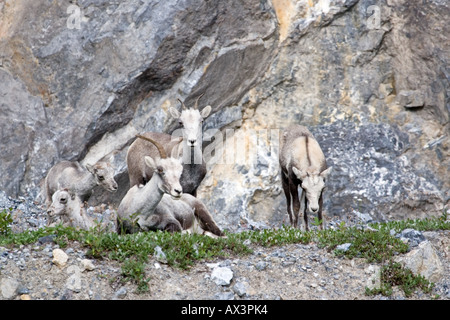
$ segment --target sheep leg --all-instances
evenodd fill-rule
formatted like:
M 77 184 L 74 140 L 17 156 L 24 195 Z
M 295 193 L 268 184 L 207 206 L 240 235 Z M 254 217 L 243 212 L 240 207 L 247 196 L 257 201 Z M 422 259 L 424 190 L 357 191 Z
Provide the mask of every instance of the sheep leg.
M 286 200 L 287 211 L 290 221 L 291 225 L 293 225 L 293 218 L 291 210 L 291 199 L 290 192 L 289 183 L 286 177 L 282 173 L 282 186 L 285 194 Z
M 215 222 L 212 216 L 204 204 L 199 201 L 196 205 L 195 207 L 194 214 L 199 223 L 203 230 L 204 230 L 211 233 L 216 235 L 217 236 L 224 236 L 224 234 L 219 228 Z
M 319 229 L 322 230 L 323 230 L 323 218 L 322 214 L 323 200 L 323 193 L 321 193 L 319 200 L 319 205 L 318 218 L 320 222 Z
M 293 222 L 294 229 L 295 228 L 297 228 L 298 222 L 299 213 L 300 209 L 300 204 L 298 192 L 298 186 L 291 182 L 289 186 L 290 186 L 290 192 L 292 199 Z
M 303 210 L 304 216 L 303 216 L 305 224 L 305 230 L 308 231 L 309 231 L 308 219 L 307 214 L 307 205 L 308 201 L 306 195 L 306 191 L 304 190 L 302 190 L 302 196 L 301 200 L 304 204 Z
M 181 232 L 182 230 L 181 224 L 176 220 L 173 220 L 168 222 L 163 229 L 165 231 L 167 231 L 171 233 L 176 232 Z

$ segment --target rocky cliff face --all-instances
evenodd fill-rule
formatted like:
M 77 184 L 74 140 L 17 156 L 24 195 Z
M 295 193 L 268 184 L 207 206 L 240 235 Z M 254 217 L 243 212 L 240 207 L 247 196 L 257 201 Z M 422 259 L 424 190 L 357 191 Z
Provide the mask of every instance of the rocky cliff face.
M 278 136 L 290 123 L 300 123 L 309 127 L 320 143 L 333 170 L 325 196 L 325 215 L 358 215 L 370 219 L 388 219 L 440 214 L 449 203 L 450 171 L 450 76 L 449 3 L 441 0 L 420 2 L 401 0 L 313 0 L 203 1 L 198 0 L 134 1 L 80 0 L 51 2 L 41 1 L 14 1 L 0 2 L 0 136 L 2 143 L 0 189 L 14 196 L 25 193 L 38 194 L 40 182 L 50 167 L 61 159 L 92 162 L 116 150 L 115 163 L 121 191 L 113 195 L 97 192 L 92 201 L 119 202 L 129 187 L 124 157 L 136 132 L 151 131 L 171 132 L 178 126 L 167 111 L 170 106 L 178 106 L 178 97 L 190 105 L 203 92 L 199 106 L 212 105 L 212 114 L 205 122 L 205 155 L 209 160 L 209 172 L 198 192 L 221 226 L 231 228 L 241 224 L 280 224 L 285 218 L 285 202 L 280 183 L 278 161 Z

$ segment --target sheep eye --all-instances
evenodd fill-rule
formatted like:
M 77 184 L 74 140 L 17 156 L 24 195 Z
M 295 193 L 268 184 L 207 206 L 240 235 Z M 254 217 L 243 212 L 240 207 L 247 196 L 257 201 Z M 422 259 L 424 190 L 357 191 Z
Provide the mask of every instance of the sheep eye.
M 61 198 L 60 201 L 60 203 L 64 204 L 67 203 L 67 198 Z
M 104 176 L 100 175 L 99 174 L 98 178 L 101 182 L 102 181 L 105 179 Z
M 180 119 L 179 123 L 182 127 L 183 125 L 183 123 Z

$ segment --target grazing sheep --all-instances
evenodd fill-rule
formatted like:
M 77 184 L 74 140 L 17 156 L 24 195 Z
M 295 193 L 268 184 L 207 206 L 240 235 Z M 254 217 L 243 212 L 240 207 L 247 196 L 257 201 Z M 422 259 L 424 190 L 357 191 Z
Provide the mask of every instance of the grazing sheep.
M 309 231 L 307 215 L 307 211 L 318 214 L 321 230 L 323 227 L 322 206 L 323 202 L 323 190 L 325 186 L 325 180 L 330 173 L 332 168 L 327 168 L 325 157 L 318 143 L 310 132 L 306 127 L 298 125 L 288 127 L 281 137 L 279 159 L 281 170 L 282 185 L 287 201 L 287 211 L 292 225 L 297 228 L 298 218 L 301 204 L 304 200 L 304 213 L 305 229 Z M 298 187 L 301 187 L 302 196 L 299 202 Z
M 47 207 L 52 203 L 52 195 L 59 189 L 68 189 L 79 197 L 80 197 L 82 201 L 87 201 L 91 194 L 94 187 L 98 185 L 111 192 L 117 191 L 118 187 L 117 183 L 114 178 L 115 171 L 110 162 L 112 158 L 105 160 L 102 159 L 93 165 L 87 164 L 84 168 L 79 162 L 62 161 L 53 166 L 49 171 L 44 181 L 44 191 L 46 198 L 45 202 Z
M 139 137 L 145 137 L 156 141 L 163 145 L 166 153 L 179 152 L 182 156 L 183 170 L 181 178 L 181 183 L 183 192 L 196 196 L 197 189 L 206 174 L 206 164 L 202 155 L 202 128 L 203 120 L 210 114 L 211 106 L 207 106 L 201 111 L 198 110 L 198 101 L 202 95 L 197 100 L 193 108 L 188 108 L 181 102 L 183 109 L 181 113 L 172 106 L 169 110 L 170 114 L 177 119 L 182 127 L 183 136 L 180 150 L 176 147 L 180 141 L 180 137 L 173 139 L 171 135 L 163 133 L 153 132 L 148 132 L 144 133 Z M 153 169 L 147 166 L 144 161 L 144 157 L 147 156 L 154 158 L 159 156 L 157 148 L 143 139 L 136 139 L 131 145 L 127 153 L 127 162 L 130 184 L 130 188 L 136 185 L 145 184 L 150 180 L 153 174 Z
M 146 139 L 155 145 L 159 153 L 160 157 L 152 158 L 148 156 L 144 157 L 145 164 L 153 169 L 154 173 L 147 184 L 134 185 L 127 193 L 120 203 L 118 210 L 118 232 L 134 232 L 152 230 L 165 230 L 173 232 L 187 230 L 185 231 L 204 234 L 216 237 L 224 235 L 216 224 L 213 218 L 203 203 L 192 195 L 188 194 L 183 194 L 180 179 L 182 173 L 183 167 L 179 159 L 172 157 L 167 157 L 165 150 L 159 143 L 151 139 Z

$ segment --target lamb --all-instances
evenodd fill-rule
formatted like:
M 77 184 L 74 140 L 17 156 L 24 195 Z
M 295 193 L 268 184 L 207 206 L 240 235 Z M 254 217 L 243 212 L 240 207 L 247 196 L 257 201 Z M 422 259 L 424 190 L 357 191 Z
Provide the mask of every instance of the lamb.
M 78 196 L 67 189 L 58 189 L 52 196 L 52 202 L 47 210 L 48 218 L 48 225 L 53 226 L 59 223 L 62 223 L 62 225 L 87 230 L 96 225 L 93 219 L 87 215 L 83 202 Z
M 223 234 L 204 204 L 198 199 L 192 195 L 183 193 L 180 179 L 183 169 L 180 159 L 172 156 L 168 157 L 163 146 L 149 138 L 145 138 L 156 146 L 160 156 L 154 159 L 148 155 L 144 157 L 145 164 L 150 167 L 154 173 L 147 184 L 134 185 L 127 193 L 120 203 L 118 210 L 118 232 L 125 232 L 132 233 L 140 231 L 157 230 L 166 230 L 172 232 L 184 231 L 198 233 L 220 238 Z
M 44 181 L 45 204 L 47 208 L 52 202 L 52 195 L 59 189 L 68 189 L 79 197 L 84 201 L 87 201 L 91 194 L 94 187 L 98 185 L 111 192 L 116 192 L 118 188 L 118 185 L 114 178 L 115 171 L 110 162 L 111 162 L 112 156 L 106 159 L 102 158 L 93 165 L 82 166 L 79 162 L 66 161 L 62 161 L 53 166 L 49 171 Z
M 327 168 L 326 159 L 318 143 L 312 134 L 306 127 L 298 125 L 293 125 L 286 129 L 280 139 L 280 145 L 279 162 L 281 169 L 282 186 L 287 200 L 287 211 L 290 219 L 290 223 L 296 228 L 298 223 L 298 217 L 301 204 L 304 200 L 305 205 L 303 209 L 304 213 L 305 229 L 309 230 L 307 215 L 307 211 L 318 214 L 318 218 L 320 222 L 320 229 L 323 229 L 322 204 L 323 206 L 323 190 L 325 186 L 325 181 L 333 167 Z M 300 186 L 302 190 L 301 202 L 299 201 L 298 186 Z
M 74 193 L 67 189 L 58 189 L 52 196 L 52 202 L 47 211 L 48 217 L 47 226 L 53 226 L 60 223 L 64 226 L 68 226 L 80 229 L 87 230 L 93 227 L 101 227 L 103 230 L 115 232 L 116 228 L 115 222 L 106 216 L 102 216 L 97 218 L 91 217 L 88 212 L 83 201 Z
M 202 95 L 200 95 L 197 99 L 193 108 L 187 108 L 179 99 L 183 109 L 181 113 L 176 109 L 172 107 L 169 110 L 170 114 L 177 119 L 182 127 L 183 137 L 180 151 L 174 150 L 182 154 L 183 160 L 183 170 L 181 178 L 181 185 L 184 193 L 188 193 L 194 196 L 197 196 L 197 189 L 206 174 L 206 164 L 202 155 L 202 124 L 204 120 L 211 113 L 211 106 L 207 106 L 199 112 L 198 107 L 198 102 Z M 153 158 L 158 157 L 158 149 L 152 144 L 147 142 L 142 139 L 137 139 L 131 145 L 127 153 L 127 164 L 130 184 L 130 188 L 136 185 L 145 184 L 150 180 L 153 174 L 153 169 L 145 164 L 144 157 L 149 156 Z M 153 132 L 146 132 L 141 135 L 154 140 L 164 146 L 166 153 L 170 154 L 179 141 L 178 139 L 173 139 L 171 135 L 163 133 Z

